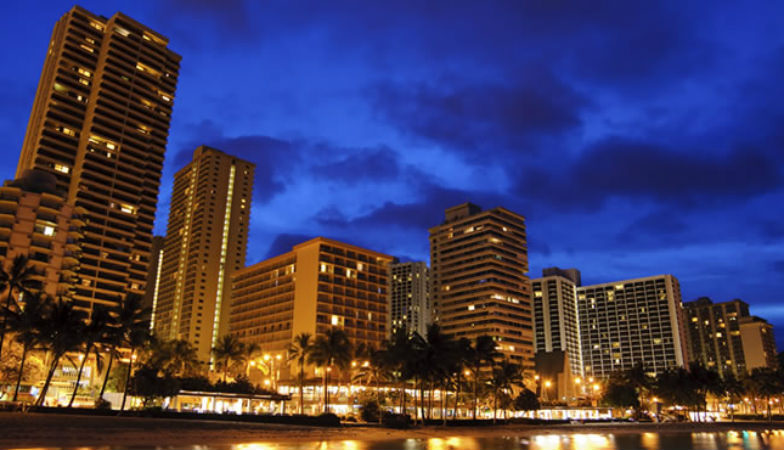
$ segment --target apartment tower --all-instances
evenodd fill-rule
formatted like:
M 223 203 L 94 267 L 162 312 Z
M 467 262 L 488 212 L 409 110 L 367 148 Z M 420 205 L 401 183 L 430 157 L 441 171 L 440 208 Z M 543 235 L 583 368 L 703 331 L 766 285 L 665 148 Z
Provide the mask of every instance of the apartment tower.
M 445 210 L 445 222 L 430 229 L 432 296 L 436 321 L 445 333 L 455 338 L 475 338 L 481 335 L 491 336 L 496 342 L 497 349 L 512 360 L 529 368 L 533 367 L 533 339 L 530 285 L 527 275 L 528 267 L 525 217 L 500 207 L 484 211 L 474 204 L 466 203 Z
M 390 333 L 401 328 L 409 333 L 417 333 L 424 338 L 427 334 L 427 328 L 431 321 L 431 309 L 429 291 L 429 270 L 425 261 L 419 262 L 394 263 L 389 266 L 389 322 L 387 329 Z
M 681 296 L 678 280 L 673 275 L 660 275 L 649 277 L 578 287 L 578 310 L 584 369 L 585 375 L 602 378 L 609 377 L 612 373 L 629 369 L 639 362 L 651 373 L 660 373 L 665 370 L 686 365 L 688 361 Z
M 582 354 L 577 299 L 577 288 L 580 284 L 580 272 L 575 269 L 548 268 L 543 270 L 543 277 L 531 280 L 533 295 L 534 327 L 534 345 L 536 353 L 547 353 L 555 351 L 563 351 L 567 353 L 570 369 L 573 375 L 583 376 Z
M 127 293 L 143 294 L 150 260 L 150 247 L 161 173 L 179 67 L 180 56 L 168 49 L 166 38 L 121 13 L 108 18 L 97 16 L 77 6 L 71 9 L 56 23 L 47 52 L 17 170 L 18 178 L 28 169 L 40 169 L 55 174 L 57 188 L 64 193 L 66 202 L 84 210 L 86 219 L 78 277 L 81 281 L 73 293 L 76 306 L 90 310 L 94 304 L 113 305 Z
M 354 347 L 361 344 L 378 349 L 386 339 L 387 312 L 388 266 L 394 260 L 391 256 L 337 241 L 319 237 L 297 245 L 289 252 L 244 268 L 234 273 L 230 325 L 230 332 L 238 337 L 242 342 L 259 344 L 264 351 L 286 360 L 285 355 L 294 337 L 301 333 L 308 333 L 315 338 L 333 327 L 343 328 Z
M 740 319 L 749 316 L 749 308 L 748 304 L 739 299 L 715 304 L 707 297 L 702 297 L 694 301 L 684 303 L 686 334 L 691 361 L 702 363 L 705 367 L 716 370 L 723 376 L 729 373 L 738 376 L 747 373 L 740 328 Z
M 773 330 L 773 326 L 764 319 L 754 316 L 740 318 L 740 329 L 746 365 L 747 370 L 750 372 L 757 368 L 769 368 L 774 369 L 778 366 L 777 351 Z
M 246 250 L 255 165 L 251 163 L 209 147 L 201 146 L 195 150 L 192 161 L 175 174 L 167 232 L 163 246 L 157 299 L 154 312 L 155 334 L 163 339 L 185 339 L 195 347 L 201 361 L 209 361 L 212 349 L 220 336 L 228 332 L 228 326 L 232 273 L 245 266 Z

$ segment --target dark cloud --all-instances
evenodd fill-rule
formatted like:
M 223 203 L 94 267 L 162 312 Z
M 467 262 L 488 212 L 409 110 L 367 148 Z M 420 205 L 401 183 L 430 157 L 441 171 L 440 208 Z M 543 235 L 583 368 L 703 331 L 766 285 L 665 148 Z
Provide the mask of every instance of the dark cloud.
M 265 258 L 266 259 L 283 254 L 292 250 L 293 246 L 309 240 L 315 237 L 311 235 L 297 234 L 284 233 L 276 236 L 272 241 L 267 251 Z
M 690 229 L 689 225 L 680 217 L 665 209 L 659 208 L 632 222 L 618 235 L 617 239 L 619 247 L 631 246 L 639 248 L 641 243 L 651 243 L 657 246 L 661 246 L 662 239 L 667 239 L 670 245 L 681 241 L 674 239 L 679 235 L 686 232 Z
M 386 146 L 375 148 L 362 148 L 357 152 L 353 149 L 336 149 L 323 144 L 314 149 L 316 152 L 323 153 L 340 154 L 349 150 L 353 153 L 340 157 L 335 161 L 316 165 L 312 169 L 313 175 L 320 178 L 339 181 L 350 184 L 363 183 L 396 179 L 400 175 L 398 156 L 392 149 Z
M 772 267 L 774 271 L 780 273 L 780 274 L 784 274 L 784 260 L 777 260 L 772 263 Z
M 450 80 L 410 85 L 380 84 L 371 92 L 371 101 L 377 114 L 405 133 L 440 145 L 450 150 L 462 152 L 472 160 L 498 159 L 512 152 L 534 152 L 537 137 L 558 134 L 578 127 L 581 123 L 580 112 L 588 103 L 583 96 L 546 70 L 531 69 L 507 83 L 485 83 L 473 84 Z M 477 152 L 480 150 L 492 150 L 492 152 Z
M 610 138 L 586 150 L 562 172 L 548 172 L 532 169 L 523 174 L 515 190 L 520 195 L 537 197 L 558 207 L 581 207 L 585 209 L 595 208 L 611 198 L 645 199 L 671 205 L 694 207 L 714 206 L 728 200 L 749 198 L 782 188 L 782 174 L 776 158 L 756 148 L 737 148 L 724 155 L 717 152 L 698 152 L 685 149 L 677 150 L 647 142 Z

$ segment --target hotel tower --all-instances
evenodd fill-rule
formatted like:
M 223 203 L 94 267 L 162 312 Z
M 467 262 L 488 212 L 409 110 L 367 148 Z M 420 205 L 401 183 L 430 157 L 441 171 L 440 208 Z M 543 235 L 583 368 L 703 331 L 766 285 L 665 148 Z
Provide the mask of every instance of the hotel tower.
M 501 207 L 484 211 L 476 205 L 465 203 L 446 210 L 444 223 L 430 229 L 432 293 L 437 322 L 445 333 L 454 337 L 473 339 L 481 335 L 491 336 L 495 340 L 497 349 L 516 363 L 533 368 L 533 340 L 530 283 L 527 275 L 528 265 L 525 221 L 522 216 Z
M 57 190 L 63 192 L 66 202 L 84 210 L 85 223 L 77 284 L 73 297 L 77 306 L 89 310 L 96 304 L 113 305 L 128 293 L 144 294 L 159 186 L 181 56 L 169 50 L 167 38 L 119 12 L 108 19 L 75 6 L 56 23 L 48 48 L 17 170 L 17 177 L 21 177 L 27 169 L 39 169 L 55 174 Z
M 195 347 L 201 361 L 209 361 L 211 351 L 220 336 L 227 333 L 230 302 L 232 272 L 244 268 L 255 164 L 202 145 L 194 151 L 193 161 L 175 174 L 167 231 L 163 247 L 154 314 L 154 331 L 158 337 L 166 339 L 185 339 Z

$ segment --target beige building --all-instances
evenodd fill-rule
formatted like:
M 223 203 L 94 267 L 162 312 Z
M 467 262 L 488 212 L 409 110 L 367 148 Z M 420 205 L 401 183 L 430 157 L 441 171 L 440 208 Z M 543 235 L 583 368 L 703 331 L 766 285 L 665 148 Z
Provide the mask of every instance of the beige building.
M 203 361 L 210 361 L 212 349 L 220 336 L 228 332 L 232 273 L 245 265 L 246 252 L 255 164 L 202 145 L 194 151 L 193 161 L 175 174 L 167 232 L 162 253 L 158 291 L 154 314 L 154 334 L 165 339 L 185 339 L 192 343 Z
M 763 319 L 754 316 L 740 318 L 740 331 L 746 365 L 746 369 L 750 372 L 756 368 L 777 368 L 777 350 L 773 330 L 773 326 Z
M 128 292 L 144 294 L 150 254 L 153 224 L 179 66 L 180 56 L 168 49 L 166 38 L 119 12 L 108 19 L 75 6 L 56 23 L 46 55 L 17 170 L 17 178 L 27 169 L 36 168 L 53 173 L 57 178 L 57 186 L 65 195 L 65 201 L 85 210 L 86 221 L 78 276 L 81 281 L 73 294 L 77 306 L 89 309 L 95 304 L 113 305 Z
M 37 289 L 53 297 L 61 295 L 71 297 L 80 250 L 81 230 L 85 224 L 81 216 L 82 210 L 66 203 L 62 196 L 58 193 L 54 176 L 47 172 L 32 170 L 25 172 L 23 176 L 13 181 L 7 181 L 0 189 L 0 264 L 7 270 L 16 256 L 25 255 L 39 274 L 35 278 Z
M 515 362 L 533 368 L 533 339 L 530 285 L 527 275 L 528 266 L 525 218 L 501 207 L 483 211 L 476 205 L 465 203 L 446 210 L 444 223 L 430 229 L 432 293 L 435 319 L 445 333 L 456 338 L 475 338 L 481 335 L 491 336 L 496 342 L 498 350 Z
M 680 287 L 677 279 L 671 275 L 654 276 L 579 287 L 577 291 L 578 297 L 578 309 L 584 373 L 587 377 L 606 378 L 615 372 L 629 369 L 639 362 L 650 372 L 657 374 L 668 369 L 687 366 L 688 360 Z
M 579 316 L 577 302 L 577 288 L 580 283 L 580 271 L 573 269 L 546 268 L 543 272 L 543 277 L 531 280 L 533 295 L 534 325 L 534 344 L 536 353 L 545 352 L 562 351 L 568 353 L 568 359 L 571 363 L 569 368 L 574 376 L 583 376 L 582 353 L 580 335 Z
M 235 272 L 233 276 L 232 304 L 230 318 L 230 332 L 246 343 L 258 343 L 264 352 L 283 356 L 295 336 L 301 333 L 309 333 L 315 338 L 334 326 L 344 329 L 353 345 L 364 344 L 378 349 L 386 338 L 387 313 L 388 266 L 394 260 L 391 256 L 337 241 L 319 237 L 297 245 L 289 252 L 258 263 Z

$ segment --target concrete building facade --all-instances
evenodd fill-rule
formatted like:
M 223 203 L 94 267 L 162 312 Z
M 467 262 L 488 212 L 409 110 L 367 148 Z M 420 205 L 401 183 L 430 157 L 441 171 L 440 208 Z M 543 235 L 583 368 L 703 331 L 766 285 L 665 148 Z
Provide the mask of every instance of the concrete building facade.
M 774 369 L 778 366 L 777 355 L 777 349 L 774 336 L 773 326 L 764 319 L 754 316 L 740 318 L 740 330 L 746 366 L 746 369 L 750 372 L 757 368 L 769 368 Z
M 686 366 L 688 359 L 680 287 L 677 279 L 671 275 L 654 276 L 581 287 L 577 288 L 580 335 L 585 376 L 607 378 L 614 372 L 628 369 L 641 362 L 649 372 L 658 374 L 667 369 Z
M 73 293 L 80 252 L 81 231 L 85 224 L 82 217 L 83 210 L 67 203 L 57 190 L 54 176 L 44 171 L 31 170 L 25 172 L 22 177 L 12 181 L 6 181 L 0 189 L 0 264 L 7 270 L 17 255 L 28 256 L 29 262 L 38 274 L 34 278 L 34 288 L 52 297 L 62 296 L 70 298 Z
M 107 19 L 76 6 L 66 13 L 55 25 L 36 94 L 17 170 L 17 178 L 26 170 L 34 168 L 50 172 L 56 176 L 58 189 L 63 192 L 66 202 L 84 210 L 87 219 L 82 242 L 82 254 L 78 274 L 80 281 L 73 294 L 76 306 L 89 310 L 96 304 L 114 305 L 127 293 L 144 294 L 147 275 L 154 218 L 179 66 L 180 56 L 169 50 L 166 38 L 119 12 Z
M 431 310 L 429 286 L 429 269 L 426 262 L 418 262 L 394 263 L 389 265 L 389 287 L 388 324 L 387 329 L 390 334 L 397 329 L 403 329 L 410 333 L 416 332 L 421 336 L 425 337 L 427 333 L 427 328 L 431 321 Z
M 155 335 L 167 339 L 186 339 L 196 348 L 201 360 L 209 361 L 217 339 L 228 331 L 232 273 L 244 267 L 245 263 L 255 164 L 202 145 L 194 151 L 193 160 L 175 174 L 167 232 L 164 243 L 155 313 Z
M 343 328 L 352 344 L 379 348 L 386 339 L 388 318 L 388 272 L 392 257 L 381 253 L 325 238 L 319 237 L 292 247 L 292 251 L 235 271 L 232 277 L 232 299 L 229 328 L 242 342 L 259 344 L 264 352 L 276 356 L 284 356 L 294 337 L 301 333 L 308 333 L 315 338 L 333 327 Z
M 543 277 L 531 280 L 533 295 L 534 329 L 534 344 L 536 353 L 543 352 L 563 351 L 568 354 L 569 368 L 573 375 L 583 376 L 582 352 L 580 336 L 579 315 L 577 303 L 577 289 L 581 274 L 575 269 L 562 270 L 557 268 L 548 268 L 543 271 Z
M 528 266 L 526 230 L 524 217 L 501 207 L 483 211 L 476 205 L 467 203 L 447 209 L 444 223 L 430 229 L 432 294 L 436 321 L 445 333 L 455 338 L 475 338 L 481 335 L 491 336 L 496 342 L 497 349 L 514 362 L 533 370 L 533 338 L 530 284 L 527 276 Z

